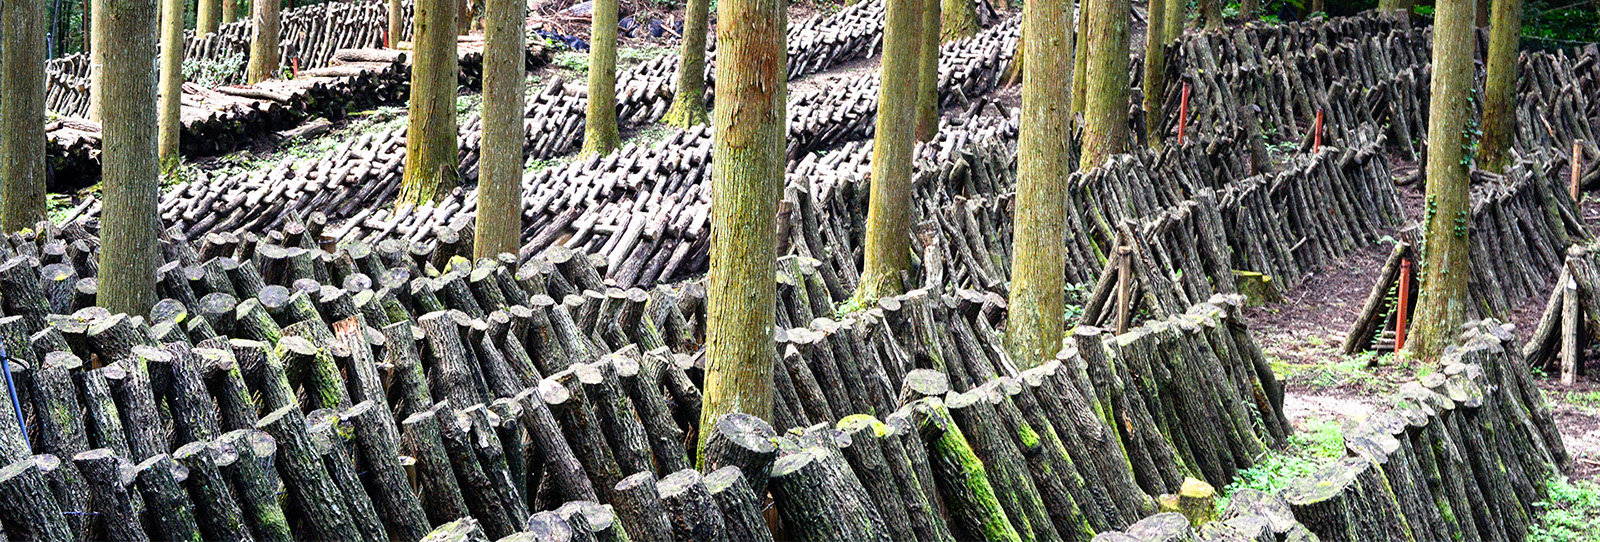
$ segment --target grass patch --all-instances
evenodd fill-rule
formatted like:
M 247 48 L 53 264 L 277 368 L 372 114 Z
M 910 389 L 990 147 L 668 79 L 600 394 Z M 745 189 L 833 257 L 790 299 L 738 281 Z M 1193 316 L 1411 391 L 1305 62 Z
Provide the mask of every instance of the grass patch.
M 1290 435 L 1289 444 L 1284 449 L 1273 452 L 1253 467 L 1241 470 L 1233 483 L 1225 487 L 1218 505 L 1225 507 L 1228 500 L 1239 490 L 1248 488 L 1274 494 L 1294 479 L 1312 474 L 1316 470 L 1345 455 L 1344 440 L 1338 422 L 1317 418 L 1310 418 L 1305 421 L 1305 430 Z
M 1591 542 L 1600 540 L 1600 484 L 1587 481 L 1573 483 L 1564 479 L 1552 481 L 1547 501 L 1534 505 L 1541 510 L 1540 521 L 1530 528 L 1528 542 Z

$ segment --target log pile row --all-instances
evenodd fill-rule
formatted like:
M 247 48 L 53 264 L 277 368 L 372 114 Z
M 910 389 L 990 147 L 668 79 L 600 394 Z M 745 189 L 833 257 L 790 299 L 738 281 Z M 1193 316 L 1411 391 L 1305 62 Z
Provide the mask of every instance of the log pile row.
M 1550 374 L 1560 374 L 1564 384 L 1571 385 L 1587 370 L 1583 362 L 1600 325 L 1600 301 L 1596 297 L 1600 283 L 1600 267 L 1596 263 L 1597 247 L 1593 241 L 1574 245 L 1566 250 L 1565 259 L 1541 318 L 1528 342 L 1523 347 L 1522 354 L 1529 366 L 1540 368 Z
M 1319 111 L 1325 112 L 1323 142 L 1347 146 L 1347 133 L 1360 127 L 1390 124 L 1390 142 L 1407 152 L 1413 142 L 1425 139 L 1430 35 L 1427 28 L 1412 28 L 1372 13 L 1350 17 L 1328 18 L 1278 25 L 1254 25 L 1219 31 L 1193 34 L 1169 54 L 1169 80 L 1191 85 L 1189 132 L 1203 135 L 1242 123 L 1240 106 L 1256 106 L 1261 124 L 1275 134 L 1274 141 L 1305 142 L 1303 150 L 1310 150 L 1308 134 Z M 1165 133 L 1175 134 L 1182 84 L 1171 84 L 1161 117 Z M 1414 149 L 1404 155 L 1409 159 L 1416 155 Z
M 1539 154 L 1528 160 L 1515 163 L 1504 178 L 1477 171 L 1486 181 L 1475 184 L 1469 238 L 1472 267 L 1470 286 L 1473 296 L 1473 309 L 1479 316 L 1506 317 L 1523 301 L 1541 295 L 1562 265 L 1566 248 L 1589 237 L 1569 194 L 1561 188 L 1555 164 L 1542 161 Z
M 809 153 L 835 147 L 845 142 L 872 138 L 881 83 L 880 74 L 873 72 L 868 80 L 847 77 L 838 79 L 831 84 L 792 94 L 787 102 L 788 128 L 787 153 L 791 160 Z M 940 107 L 965 106 L 994 89 L 1015 52 L 1020 29 L 1021 17 L 1010 17 L 973 36 L 944 44 L 940 56 Z
M 1349 456 L 1291 483 L 1282 493 L 1295 517 L 1323 540 L 1379 541 L 1470 540 L 1524 540 L 1538 516 L 1536 504 L 1546 497 L 1546 482 L 1570 461 L 1546 404 L 1516 348 L 1515 331 L 1490 319 L 1468 324 L 1461 346 L 1446 353 L 1442 370 L 1403 386 L 1390 402 L 1388 409 L 1343 432 Z
M 1581 186 L 1588 188 L 1600 183 L 1600 141 L 1597 137 L 1597 127 L 1600 123 L 1600 101 L 1593 98 L 1600 95 L 1600 46 L 1592 44 L 1580 49 L 1523 54 L 1521 62 L 1516 119 L 1516 147 L 1525 155 L 1535 155 L 1541 150 L 1550 150 L 1556 155 L 1570 159 L 1574 143 L 1581 140 L 1584 157 L 1580 180 Z
M 386 30 L 387 4 L 380 0 L 320 3 L 284 11 L 281 16 L 282 28 L 280 51 L 286 70 L 297 63 L 300 70 L 325 67 L 333 64 L 337 52 L 344 49 L 360 49 L 384 47 L 383 34 Z M 197 36 L 191 31 L 185 35 L 185 65 L 204 65 L 223 70 L 227 74 L 221 81 L 243 84 L 253 26 L 251 19 L 243 19 L 220 27 L 216 33 Z M 89 63 L 86 55 L 79 53 L 47 63 L 47 109 L 61 116 L 87 117 L 89 104 Z M 409 14 L 410 1 L 405 7 Z
M 571 523 L 576 510 L 598 531 L 608 503 L 618 528 L 639 540 L 668 517 L 667 532 L 725 533 L 733 539 L 766 539 L 755 495 L 771 492 L 790 535 L 809 540 L 848 517 L 853 540 L 965 540 L 998 530 L 1045 539 L 1086 540 L 1097 531 L 1125 527 L 1153 510 L 1149 495 L 1171 490 L 1194 462 L 1162 438 L 1149 417 L 1142 432 L 1122 434 L 1115 420 L 1136 418 L 1152 400 L 1140 386 L 1199 386 L 1221 409 L 1264 400 L 1250 377 L 1252 342 L 1231 316 L 1233 300 L 1219 299 L 1135 338 L 1103 338 L 1086 330 L 1060 360 L 1020 374 L 1008 363 L 993 328 L 1005 309 L 997 297 L 967 292 L 940 301 L 919 293 L 890 299 L 852 321 L 819 319 L 785 332 L 776 344 L 808 395 L 780 394 L 779 439 L 773 426 L 749 417 L 726 417 L 709 437 L 706 475 L 691 470 L 683 435 L 698 418 L 697 355 L 673 355 L 694 350 L 703 293 L 606 289 L 594 260 L 559 249 L 513 271 L 501 261 L 443 260 L 425 244 L 353 244 L 327 254 L 316 246 L 327 225 L 315 216 L 254 240 L 215 233 L 192 245 L 176 234 L 166 241 L 157 308 L 146 319 L 92 309 L 95 239 L 85 222 L 6 239 L 11 255 L 0 274 L 7 291 L 0 327 L 27 405 L 31 442 L 0 417 L 0 447 L 6 454 L 0 482 L 25 490 L 27 507 L 0 503 L 0 520 L 25 539 L 61 531 L 67 540 L 104 537 L 107 529 L 136 529 L 151 538 L 414 539 L 469 515 L 489 537 L 544 529 L 552 509 Z M 1162 371 L 1203 371 L 1193 380 L 1156 381 Z M 133 469 L 133 479 L 102 476 L 104 466 Z M 1225 450 L 1229 440 L 1199 441 L 1188 445 Z M 731 478 L 750 485 L 723 500 Z M 83 419 L 42 414 L 85 411 Z M 1246 425 L 1273 424 L 1247 413 Z

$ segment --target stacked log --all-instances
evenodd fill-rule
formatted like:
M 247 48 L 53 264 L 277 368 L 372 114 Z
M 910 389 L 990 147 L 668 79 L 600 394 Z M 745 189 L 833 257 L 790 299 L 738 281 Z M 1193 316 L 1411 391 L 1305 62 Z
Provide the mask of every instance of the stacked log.
M 1532 336 L 1522 349 L 1523 358 L 1530 367 L 1537 367 L 1551 374 L 1560 374 L 1564 383 L 1571 384 L 1586 371 L 1584 359 L 1600 320 L 1594 320 L 1595 315 L 1600 315 L 1600 307 L 1595 296 L 1600 282 L 1600 267 L 1596 266 L 1596 243 L 1591 241 L 1569 247 L 1558 277 L 1552 288 L 1542 316 Z
M 1504 178 L 1483 172 L 1475 172 L 1486 181 L 1475 184 L 1469 238 L 1472 269 L 1470 283 L 1476 315 L 1488 317 L 1507 317 L 1520 302 L 1540 295 L 1563 264 L 1566 248 L 1590 237 L 1576 212 L 1577 207 L 1561 184 L 1554 164 L 1545 162 L 1536 154 L 1531 160 L 1520 161 L 1512 165 Z
M 1460 347 L 1446 354 L 1442 370 L 1403 386 L 1389 404 L 1390 408 L 1347 430 L 1344 436 L 1349 456 L 1295 482 L 1282 492 L 1297 519 L 1324 540 L 1437 540 L 1452 539 L 1519 540 L 1527 537 L 1529 527 L 1536 519 L 1536 504 L 1547 495 L 1545 481 L 1560 472 L 1569 460 L 1543 398 L 1516 349 L 1514 331 L 1492 320 L 1469 323 Z

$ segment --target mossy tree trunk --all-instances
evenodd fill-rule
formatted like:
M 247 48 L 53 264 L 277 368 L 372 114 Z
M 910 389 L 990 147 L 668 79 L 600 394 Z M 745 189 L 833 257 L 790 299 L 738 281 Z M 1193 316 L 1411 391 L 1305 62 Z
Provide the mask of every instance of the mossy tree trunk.
M 936 0 L 942 2 L 940 30 L 943 41 L 947 42 L 971 36 L 977 33 L 978 29 L 975 0 Z
M 90 23 L 90 102 L 88 114 L 89 120 L 100 122 L 101 106 L 103 89 L 104 59 L 104 52 L 107 48 L 105 36 L 105 29 L 107 24 L 106 15 L 108 11 L 105 0 L 92 0 Z
M 938 81 L 941 46 L 940 32 L 941 0 L 922 0 L 922 9 L 920 29 L 921 35 L 919 50 L 920 61 L 916 119 L 916 140 L 924 142 L 930 141 L 936 136 L 940 117 Z
M 456 11 L 455 22 L 457 29 L 457 33 L 464 36 L 470 33 L 472 25 L 472 14 L 469 0 L 456 0 Z
M 698 446 L 702 451 L 706 438 L 723 415 L 738 411 L 771 421 L 772 410 L 773 363 L 777 356 L 772 341 L 775 320 L 776 264 L 775 217 L 785 169 L 786 46 L 786 2 L 782 0 L 719 0 L 719 25 L 715 82 L 718 105 L 713 110 L 715 138 L 713 156 L 711 237 L 706 324 L 707 361 Z
M 1379 0 L 1378 11 L 1387 14 L 1391 14 L 1398 12 L 1403 15 L 1409 17 L 1413 11 L 1415 0 Z M 1520 12 L 1517 17 L 1520 19 Z
M 1126 151 L 1129 126 L 1127 121 L 1129 84 L 1128 67 L 1130 9 L 1129 0 L 1096 0 L 1087 14 L 1087 32 L 1090 36 L 1085 77 L 1085 120 L 1080 169 L 1085 170 L 1098 166 L 1109 156 Z
M 525 0 L 488 0 L 485 10 L 485 38 L 483 96 L 483 135 L 474 250 L 476 258 L 491 258 L 502 253 L 517 254 L 522 230 L 521 181 L 524 144 L 523 130 L 525 53 L 523 28 L 526 6 Z
M 1518 60 L 1522 4 L 1522 0 L 1494 0 L 1487 55 L 1487 79 L 1485 85 L 1482 140 L 1480 144 L 1482 163 L 1485 169 L 1503 173 L 1514 137 Z
M 670 126 L 686 127 L 709 122 L 705 104 L 705 59 L 708 24 L 709 0 L 689 0 L 686 6 L 685 18 L 674 100 L 662 121 Z
M 387 28 L 386 33 L 387 41 L 385 45 L 390 48 L 398 48 L 400 42 L 405 41 L 404 30 L 404 19 L 403 4 L 402 0 L 387 0 Z
M 220 24 L 229 24 L 237 21 L 239 7 L 238 0 L 222 0 L 220 16 Z
M 1223 0 L 1200 0 L 1200 6 L 1204 19 L 1205 29 L 1209 30 L 1221 28 L 1223 21 L 1222 12 Z M 1320 0 L 1313 0 L 1313 12 L 1320 11 Z
M 45 11 L 45 0 L 9 0 L 0 4 L 0 23 L 5 27 L 3 54 L 0 64 L 0 127 L 0 229 L 10 233 L 31 227 L 45 218 L 46 167 L 45 162 Z
M 182 68 L 184 41 L 185 0 L 162 0 L 160 63 L 160 89 L 158 93 L 160 116 L 158 132 L 160 165 L 163 173 L 172 173 L 180 162 L 179 145 L 181 126 L 181 90 L 184 79 Z
M 1165 95 L 1166 71 L 1164 50 L 1168 40 L 1163 39 L 1164 25 L 1159 19 L 1152 19 L 1147 28 L 1144 69 L 1143 100 L 1147 141 L 1150 147 L 1160 149 L 1162 137 L 1160 120 L 1165 113 L 1163 107 Z M 1178 2 L 1184 0 L 1149 0 L 1149 12 L 1153 17 L 1157 14 L 1166 14 L 1165 4 L 1169 2 Z
M 1170 42 L 1177 40 L 1182 36 L 1187 22 L 1188 4 L 1187 0 L 1168 0 L 1165 4 L 1164 24 L 1165 28 L 1165 41 Z
M 160 256 L 158 237 L 161 227 L 158 208 L 159 174 L 157 147 L 156 72 L 150 68 L 155 64 L 158 11 L 155 0 L 105 0 L 105 43 L 117 44 L 105 49 L 102 158 L 103 198 L 98 304 L 114 313 L 145 315 L 156 300 L 155 272 Z
M 1466 153 L 1470 140 L 1475 40 L 1473 35 L 1474 9 L 1473 0 L 1440 0 L 1436 6 L 1428 137 L 1424 259 L 1421 289 L 1408 347 L 1421 360 L 1436 360 L 1454 339 L 1469 310 L 1468 281 L 1470 273 L 1467 235 L 1470 221 L 1469 168 L 1470 157 Z
M 1032 368 L 1053 359 L 1061 346 L 1064 321 L 1064 291 L 1066 192 L 1071 169 L 1069 144 L 1071 131 L 1068 87 L 1060 83 L 1073 78 L 1071 34 L 1059 30 L 1071 27 L 1073 5 L 1070 0 L 1031 0 L 1023 19 L 1027 61 L 1023 67 L 1021 130 L 1018 143 L 1018 177 L 1010 301 L 1011 313 L 1007 336 L 1008 350 L 1020 369 Z
M 249 62 L 247 72 L 247 83 L 253 84 L 276 77 L 280 62 L 279 44 L 281 33 L 281 25 L 279 3 L 271 1 L 254 1 L 252 5 L 253 28 Z
M 1095 38 L 1090 31 L 1088 14 L 1099 8 L 1096 0 L 1080 0 L 1079 12 L 1075 18 L 1077 47 L 1073 54 L 1073 72 L 1074 76 L 1071 81 L 1071 90 L 1070 109 L 1072 118 L 1076 123 L 1076 117 L 1085 112 L 1089 49 Z
M 452 0 L 418 0 L 414 9 L 413 66 L 411 76 L 411 93 L 408 106 L 407 152 L 401 192 L 396 206 L 419 205 L 448 193 L 458 183 L 456 134 L 457 130 L 455 103 L 456 87 L 455 20 L 456 10 Z
M 588 91 L 584 142 L 580 154 L 608 154 L 617 147 L 619 141 L 615 93 L 616 75 L 618 0 L 594 0 L 591 30 L 591 44 L 588 71 Z
M 1257 20 L 1260 7 L 1260 0 L 1242 0 L 1240 4 L 1239 13 L 1238 17 L 1240 21 L 1245 22 Z
M 872 158 L 872 180 L 865 234 L 862 275 L 856 295 L 859 300 L 874 301 L 880 297 L 897 295 L 903 291 L 901 275 L 909 266 L 910 255 L 912 156 L 915 144 L 921 59 L 919 53 L 922 38 L 920 28 L 923 15 L 919 0 L 887 0 L 878 113 L 876 117 Z
M 222 0 L 197 0 L 196 23 L 196 35 L 202 35 L 216 32 L 220 26 L 223 7 Z

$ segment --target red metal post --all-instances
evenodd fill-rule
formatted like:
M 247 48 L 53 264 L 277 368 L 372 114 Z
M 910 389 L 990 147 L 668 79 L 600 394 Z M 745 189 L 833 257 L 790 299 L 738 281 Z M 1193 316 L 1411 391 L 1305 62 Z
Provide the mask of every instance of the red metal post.
M 1177 128 L 1177 143 L 1179 146 L 1183 145 L 1188 110 L 1188 106 L 1191 89 L 1189 82 L 1185 82 L 1182 87 L 1180 103 L 1180 113 Z
M 1395 351 L 1399 352 L 1404 346 L 1406 335 L 1408 310 L 1411 304 L 1410 299 L 1411 294 L 1410 289 L 1412 274 L 1412 261 L 1408 259 L 1402 259 L 1399 280 L 1399 297 L 1396 309 L 1395 340 Z

